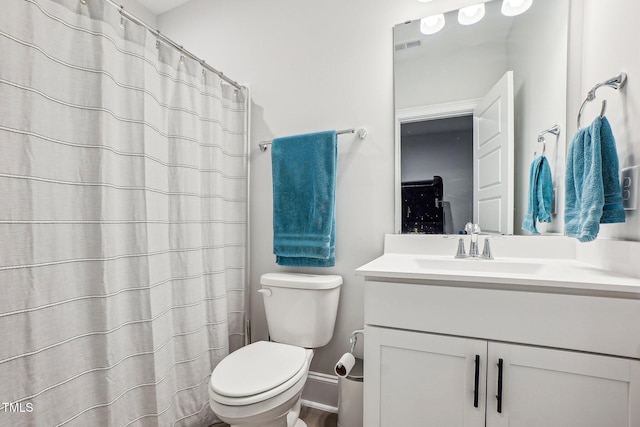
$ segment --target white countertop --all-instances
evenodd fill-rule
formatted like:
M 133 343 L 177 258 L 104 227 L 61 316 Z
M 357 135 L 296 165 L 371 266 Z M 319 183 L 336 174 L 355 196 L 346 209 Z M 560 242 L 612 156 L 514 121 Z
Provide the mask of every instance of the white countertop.
M 515 257 L 497 257 L 493 260 L 475 259 L 457 259 L 452 255 L 433 254 L 433 246 L 419 253 L 415 248 L 415 241 L 411 241 L 407 250 L 397 250 L 403 248 L 402 241 L 412 236 L 387 236 L 394 242 L 385 241 L 385 254 L 358 268 L 355 274 L 364 276 L 369 280 L 392 281 L 444 285 L 495 288 L 514 290 L 542 292 L 569 292 L 573 294 L 594 295 L 640 299 L 640 278 L 596 266 L 570 258 Z M 445 253 L 450 252 L 451 243 L 447 243 Z M 549 252 L 542 249 L 536 252 L 544 254 Z M 391 254 L 388 249 L 395 250 Z

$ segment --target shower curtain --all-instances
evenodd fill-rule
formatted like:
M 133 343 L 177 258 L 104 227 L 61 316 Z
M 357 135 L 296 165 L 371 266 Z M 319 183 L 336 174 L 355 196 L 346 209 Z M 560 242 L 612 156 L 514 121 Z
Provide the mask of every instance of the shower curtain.
M 235 89 L 140 26 L 121 19 L 118 9 L 99 0 L 8 0 L 0 15 L 0 426 L 207 426 L 215 420 L 208 404 L 208 380 L 213 367 L 230 352 L 244 344 L 247 195 L 247 91 Z

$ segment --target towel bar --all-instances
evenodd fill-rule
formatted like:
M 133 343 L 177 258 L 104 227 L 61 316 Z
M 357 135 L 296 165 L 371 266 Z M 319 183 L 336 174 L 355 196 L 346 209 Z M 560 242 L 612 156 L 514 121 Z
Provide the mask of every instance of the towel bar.
M 367 135 L 367 131 L 363 128 L 357 129 L 350 128 L 352 129 L 347 129 L 338 131 L 336 132 L 339 136 L 341 134 L 356 133 L 360 139 L 365 139 Z M 259 143 L 259 147 L 262 152 L 266 151 L 268 147 L 268 146 L 272 144 L 272 141 L 263 141 Z

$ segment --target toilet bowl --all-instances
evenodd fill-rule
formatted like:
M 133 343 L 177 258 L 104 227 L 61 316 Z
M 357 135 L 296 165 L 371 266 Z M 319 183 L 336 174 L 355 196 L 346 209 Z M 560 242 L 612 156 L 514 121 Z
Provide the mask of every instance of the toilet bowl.
M 210 406 L 218 418 L 234 427 L 307 427 L 299 418 L 301 394 L 305 384 L 314 349 L 326 345 L 332 337 L 337 312 L 339 289 L 342 282 L 341 276 L 285 273 L 266 273 L 261 278 L 262 289 L 269 332 L 273 341 L 259 341 L 239 349 L 225 357 L 213 370 L 209 383 Z
M 298 420 L 300 398 L 308 373 L 314 350 L 273 342 L 259 341 L 236 351 L 224 359 L 213 371 L 209 385 L 210 406 L 221 420 L 233 426 L 304 427 L 304 423 Z

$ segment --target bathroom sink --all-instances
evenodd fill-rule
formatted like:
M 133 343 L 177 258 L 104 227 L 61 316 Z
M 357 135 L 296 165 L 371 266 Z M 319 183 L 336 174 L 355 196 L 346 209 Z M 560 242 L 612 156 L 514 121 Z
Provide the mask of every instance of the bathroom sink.
M 474 272 L 504 274 L 534 274 L 543 268 L 543 264 L 532 262 L 528 262 L 505 260 L 487 260 L 479 258 L 464 259 L 446 258 L 416 258 L 415 262 L 420 269 L 429 270 L 460 272 Z
M 383 255 L 358 268 L 355 273 L 373 281 L 408 283 L 415 285 L 467 287 L 507 290 L 527 290 L 533 292 L 561 292 L 582 295 L 608 295 L 618 297 L 640 299 L 640 277 L 636 267 L 621 271 L 610 263 L 599 265 L 591 252 L 581 248 L 580 259 L 574 241 L 563 236 L 547 236 L 535 239 L 525 236 L 506 236 L 495 243 L 493 260 L 478 258 L 454 258 L 457 242 L 453 239 L 445 239 L 436 235 L 386 235 L 385 240 L 385 251 Z M 618 264 L 633 263 L 633 255 L 615 248 L 620 257 Z

